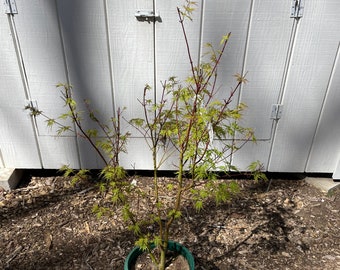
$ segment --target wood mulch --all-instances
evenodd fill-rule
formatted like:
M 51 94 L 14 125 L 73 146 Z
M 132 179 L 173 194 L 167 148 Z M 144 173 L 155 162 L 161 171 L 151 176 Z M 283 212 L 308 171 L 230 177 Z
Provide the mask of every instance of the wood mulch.
M 193 254 L 195 258 L 196 269 L 204 270 L 211 269 L 328 269 L 340 269 L 340 193 L 336 192 L 331 196 L 327 196 L 302 180 L 284 180 L 275 179 L 267 191 L 268 183 L 256 184 L 248 180 L 238 180 L 241 187 L 241 194 L 229 202 L 217 206 L 212 202 L 207 203 L 201 212 L 196 212 L 190 205 L 186 205 L 183 214 L 173 232 L 173 240 L 183 243 Z M 106 199 L 98 193 L 95 184 L 88 182 L 73 187 L 66 178 L 59 176 L 32 177 L 28 185 L 9 192 L 0 189 L 0 269 L 123 269 L 124 259 L 133 247 L 135 239 L 133 235 L 120 220 L 119 215 L 115 214 L 98 219 L 92 212 L 93 205 Z M 137 185 L 147 190 L 151 179 L 145 177 L 135 178 Z

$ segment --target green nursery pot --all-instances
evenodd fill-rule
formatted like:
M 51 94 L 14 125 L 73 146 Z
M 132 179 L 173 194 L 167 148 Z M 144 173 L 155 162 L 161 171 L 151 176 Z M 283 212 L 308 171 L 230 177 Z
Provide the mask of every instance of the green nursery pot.
M 179 243 L 172 241 L 168 241 L 168 250 L 175 252 L 181 255 L 187 260 L 189 267 L 190 270 L 194 270 L 195 266 L 194 265 L 194 258 L 193 256 L 187 248 L 183 246 Z M 124 266 L 124 270 L 131 270 L 131 267 L 136 263 L 138 256 L 140 256 L 143 252 L 139 247 L 135 247 L 128 255 L 126 259 L 125 260 Z M 155 245 L 152 245 L 151 248 L 155 248 Z

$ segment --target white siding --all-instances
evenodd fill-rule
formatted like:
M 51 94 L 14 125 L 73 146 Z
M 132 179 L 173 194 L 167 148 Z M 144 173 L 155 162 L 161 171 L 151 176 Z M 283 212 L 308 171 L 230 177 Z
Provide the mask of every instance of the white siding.
M 245 12 L 249 18 L 249 26 L 242 31 L 248 35 L 247 45 L 238 55 L 245 55 L 244 64 L 242 72 L 247 75 L 246 77 L 249 82 L 243 86 L 240 101 L 245 103 L 248 107 L 245 113 L 245 117 L 243 121 L 244 126 L 248 126 L 253 128 L 258 141 L 256 145 L 249 145 L 241 151 L 234 155 L 233 162 L 242 169 L 246 169 L 251 161 L 258 160 L 262 162 L 266 169 L 270 153 L 274 123 L 270 116 L 271 108 L 272 104 L 280 103 L 280 97 L 285 69 L 286 60 L 288 56 L 290 40 L 294 19 L 290 18 L 288 12 L 290 4 L 286 1 L 267 1 L 254 1 L 249 12 Z M 231 50 L 228 54 L 234 54 L 236 50 Z
M 57 2 L 60 25 L 65 51 L 66 64 L 70 83 L 73 87 L 74 98 L 78 101 L 78 106 L 84 113 L 84 118 L 86 118 L 87 110 L 84 104 L 85 99 L 91 101 L 91 107 L 98 111 L 98 117 L 103 121 L 107 121 L 114 111 L 113 104 L 113 99 L 108 42 L 104 1 L 79 0 L 73 1 L 61 0 Z M 96 153 L 84 143 L 81 137 L 78 141 L 80 160 L 81 167 L 92 168 L 96 168 L 99 161 Z M 98 127 L 93 123 L 89 122 L 84 125 L 84 129 L 94 128 Z
M 110 43 L 110 48 L 113 74 L 115 105 L 116 109 L 126 107 L 127 109 L 123 115 L 127 119 L 143 117 L 141 105 L 138 100 L 142 97 L 144 87 L 147 82 L 152 87 L 154 87 L 154 38 L 153 40 L 154 27 L 153 23 L 136 21 L 138 20 L 134 16 L 137 10 L 152 9 L 152 1 L 142 0 L 136 0 L 132 1 L 107 1 L 107 6 Z M 122 123 L 122 132 L 129 131 L 132 136 L 128 147 L 129 155 L 123 155 L 121 162 L 127 169 L 150 169 L 152 166 L 152 160 L 147 158 L 144 150 L 147 150 L 144 140 L 139 133 L 123 120 Z
M 283 96 L 284 111 L 282 119 L 279 121 L 277 131 L 273 145 L 272 157 L 269 166 L 269 171 L 280 171 L 301 172 L 305 170 L 306 164 L 321 110 L 338 45 L 340 37 L 339 27 L 340 25 L 340 18 L 338 15 L 340 11 L 340 6 L 338 1 L 334 0 L 321 1 L 317 0 L 305 1 L 304 16 L 300 19 L 297 31 L 296 43 L 294 47 L 293 56 L 287 80 L 287 85 Z
M 28 85 L 28 93 L 31 99 L 37 101 L 39 110 L 43 111 L 48 115 L 55 118 L 65 111 L 59 92 L 55 86 L 58 82 L 67 82 L 62 44 L 60 36 L 56 6 L 54 0 L 42 1 L 32 1 L 18 0 L 16 2 L 19 13 L 14 18 L 17 32 L 19 39 Z M 51 132 L 47 127 L 44 117 L 37 117 L 35 122 L 36 126 L 39 149 L 42 158 L 43 168 L 57 168 L 65 164 L 78 168 L 79 166 L 78 156 L 74 136 L 67 136 L 55 138 L 55 132 Z
M 338 160 L 340 160 L 340 139 L 339 141 L 340 133 L 340 74 L 339 51 L 339 46 L 335 57 L 333 72 L 331 74 L 325 100 L 319 121 L 316 134 L 313 143 L 307 166 L 307 171 L 314 172 L 332 172 L 336 167 Z
M 0 91 L 1 95 L 0 114 L 0 167 L 35 168 L 59 168 L 63 163 L 76 167 L 100 168 L 103 164 L 88 144 L 71 133 L 56 138 L 54 130 L 48 130 L 43 118 L 31 119 L 24 109 L 26 99 L 37 100 L 38 108 L 54 118 L 65 112 L 59 93 L 55 86 L 58 82 L 71 83 L 74 87 L 74 94 L 81 109 L 85 110 L 81 104 L 83 99 L 90 99 L 93 107 L 101 112 L 101 119 L 110 119 L 118 108 L 126 107 L 125 118 L 142 117 L 142 109 L 138 100 L 142 95 L 145 84 L 151 85 L 156 97 L 162 88 L 160 82 L 172 75 L 184 79 L 190 73 L 185 46 L 176 9 L 184 1 L 138 0 L 125 1 L 61 0 L 16 0 L 18 15 L 0 14 L 0 49 L 1 53 L 0 72 Z M 192 22 L 186 21 L 188 37 L 194 62 L 198 64 L 205 50 L 204 45 L 207 41 L 217 47 L 222 36 L 229 32 L 233 33 L 221 63 L 217 85 L 220 89 L 219 96 L 224 99 L 235 84 L 234 73 L 247 73 L 248 84 L 244 85 L 233 103 L 244 102 L 248 105 L 243 124 L 254 128 L 258 144 L 249 144 L 233 156 L 232 163 L 244 170 L 251 161 L 260 160 L 268 171 L 295 172 L 335 172 L 340 160 L 339 118 L 340 86 L 339 73 L 340 5 L 338 0 L 314 0 L 304 1 L 304 15 L 298 21 L 290 16 L 291 1 L 250 0 L 199 0 Z M 122 155 L 121 162 L 127 169 L 150 169 L 153 165 L 147 154 L 149 150 L 140 134 L 123 121 L 123 132 L 128 130 L 133 134 L 128 147 L 129 153 Z M 135 18 L 136 10 L 154 9 L 160 12 L 160 19 L 155 22 L 139 21 Z M 282 118 L 277 121 L 269 118 L 273 103 L 284 105 Z M 168 169 L 173 168 L 170 160 L 163 168 Z M 86 127 L 92 127 L 93 123 L 86 123 Z
M 31 120 L 27 112 L 24 111 L 25 101 L 28 98 L 26 94 L 22 78 L 18 48 L 18 44 L 15 43 L 15 35 L 11 29 L 12 23 L 11 19 L 5 14 L 1 14 L 0 19 L 0 52 L 1 57 L 0 66 L 0 145 L 3 167 L 31 168 L 41 167 L 37 146 L 35 138 L 35 134 Z

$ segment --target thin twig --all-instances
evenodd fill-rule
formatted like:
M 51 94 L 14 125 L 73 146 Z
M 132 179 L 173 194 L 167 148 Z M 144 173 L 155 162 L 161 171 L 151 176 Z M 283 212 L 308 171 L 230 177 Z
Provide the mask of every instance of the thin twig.
M 81 195 L 80 194 L 88 193 L 87 192 L 92 190 L 96 187 L 90 187 L 88 188 L 83 190 L 77 193 L 77 194 Z
M 23 246 L 20 246 L 16 248 L 9 257 L 6 262 L 6 265 L 9 266 L 9 264 L 20 252 L 23 248 Z

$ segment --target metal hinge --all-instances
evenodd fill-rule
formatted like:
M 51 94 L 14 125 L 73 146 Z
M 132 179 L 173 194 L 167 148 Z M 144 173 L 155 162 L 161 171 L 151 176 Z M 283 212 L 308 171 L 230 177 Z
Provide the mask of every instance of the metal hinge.
M 281 118 L 283 110 L 283 105 L 281 104 L 273 104 L 272 107 L 271 114 L 270 118 L 275 120 L 279 120 Z
M 304 0 L 292 0 L 291 8 L 291 12 L 290 17 L 293 18 L 301 18 L 303 16 L 304 6 Z
M 18 13 L 15 0 L 4 0 L 3 3 L 3 4 L 5 8 L 5 13 L 8 14 L 18 14 Z

